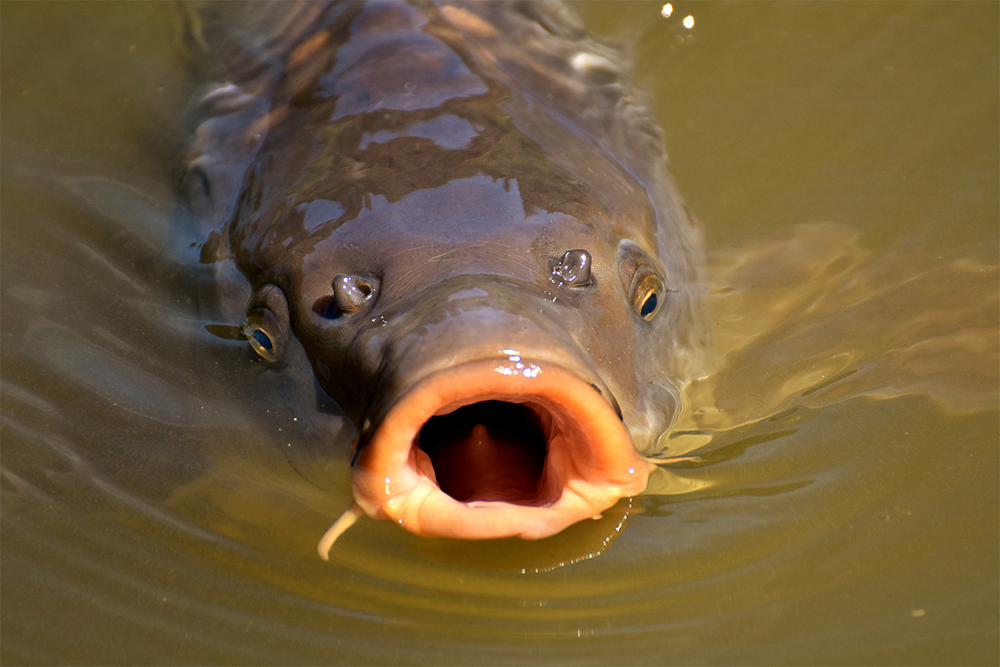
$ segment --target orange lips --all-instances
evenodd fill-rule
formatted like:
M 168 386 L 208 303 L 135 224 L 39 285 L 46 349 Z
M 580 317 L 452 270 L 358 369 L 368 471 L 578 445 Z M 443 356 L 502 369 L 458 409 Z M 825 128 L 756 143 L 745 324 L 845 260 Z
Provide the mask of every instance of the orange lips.
M 484 539 L 516 536 L 528 539 L 546 538 L 581 520 L 594 517 L 623 498 L 643 492 L 652 466 L 636 452 L 626 429 L 611 406 L 594 386 L 558 364 L 523 359 L 514 350 L 504 350 L 506 358 L 469 362 L 431 374 L 392 405 L 357 458 L 353 485 L 356 503 L 369 517 L 390 519 L 416 535 L 474 539 Z M 432 418 L 478 409 L 481 403 L 484 415 L 493 414 L 498 423 L 474 426 L 468 439 L 442 448 L 426 441 L 437 431 L 423 429 Z M 545 443 L 533 452 L 519 452 L 509 443 L 517 429 L 509 410 L 492 411 L 498 403 L 518 406 L 527 415 L 524 438 Z M 514 466 L 534 466 L 534 472 L 515 473 Z M 503 438 L 489 438 L 489 431 L 505 430 Z M 467 500 L 452 497 L 438 482 L 439 474 L 450 492 Z M 454 479 L 468 469 L 468 479 Z

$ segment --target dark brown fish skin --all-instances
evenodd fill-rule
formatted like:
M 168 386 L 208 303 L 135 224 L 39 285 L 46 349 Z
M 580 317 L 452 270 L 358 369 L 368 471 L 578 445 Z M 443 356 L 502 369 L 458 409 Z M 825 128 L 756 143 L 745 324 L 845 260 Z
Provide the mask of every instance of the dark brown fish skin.
M 234 49 L 225 30 L 216 30 L 218 62 L 235 89 L 209 100 L 188 161 L 192 208 L 215 229 L 203 250 L 203 261 L 234 261 L 256 290 L 276 285 L 287 298 L 291 333 L 303 344 L 322 387 L 360 427 L 377 422 L 398 398 L 433 371 L 512 350 L 572 369 L 619 407 L 636 448 L 650 454 L 676 414 L 678 390 L 700 349 L 700 238 L 665 170 L 662 135 L 631 88 L 618 54 L 590 40 L 568 10 L 560 4 L 496 3 L 455 4 L 380 2 L 271 6 L 257 11 L 257 34 Z M 551 270 L 566 251 L 584 248 L 592 258 L 592 281 L 582 287 L 554 283 Z M 640 317 L 631 290 L 637 270 L 655 273 L 666 287 L 650 322 Z M 362 281 L 372 295 L 356 312 L 337 312 L 332 284 L 338 276 Z

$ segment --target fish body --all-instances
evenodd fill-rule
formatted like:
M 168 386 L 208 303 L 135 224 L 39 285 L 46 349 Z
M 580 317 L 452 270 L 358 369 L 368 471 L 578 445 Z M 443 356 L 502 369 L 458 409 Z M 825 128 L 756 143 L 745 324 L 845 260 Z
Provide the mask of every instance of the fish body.
M 572 11 L 556 3 L 287 3 L 239 8 L 238 17 L 212 15 L 233 8 L 208 4 L 191 36 L 211 53 L 216 82 L 201 95 L 183 185 L 192 209 L 208 228 L 202 261 L 233 261 L 252 287 L 241 332 L 262 357 L 278 364 L 291 337 L 301 342 L 323 393 L 334 399 L 359 429 L 353 484 L 357 506 L 368 516 L 391 519 L 416 534 L 474 538 L 546 537 L 644 490 L 658 440 L 676 417 L 681 385 L 689 375 L 703 340 L 697 305 L 702 292 L 700 237 L 666 171 L 662 134 L 631 84 L 621 54 L 589 38 Z

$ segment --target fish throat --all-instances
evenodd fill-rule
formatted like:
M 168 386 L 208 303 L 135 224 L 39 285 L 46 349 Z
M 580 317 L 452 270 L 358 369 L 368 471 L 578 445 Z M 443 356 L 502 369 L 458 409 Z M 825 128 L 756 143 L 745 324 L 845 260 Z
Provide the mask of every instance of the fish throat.
M 445 414 L 436 415 L 426 422 L 413 443 L 430 458 L 437 482 L 442 491 L 458 501 L 502 501 L 519 505 L 542 506 L 559 496 L 545 485 L 546 458 L 550 440 L 559 435 L 559 429 L 548 410 L 538 405 L 497 400 L 485 400 L 460 407 Z

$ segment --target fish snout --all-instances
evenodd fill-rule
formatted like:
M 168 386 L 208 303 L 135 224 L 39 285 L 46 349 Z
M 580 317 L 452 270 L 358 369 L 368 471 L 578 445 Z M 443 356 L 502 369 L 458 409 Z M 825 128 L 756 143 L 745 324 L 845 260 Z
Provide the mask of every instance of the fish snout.
M 556 364 L 569 370 L 594 387 L 614 406 L 614 399 L 601 380 L 593 362 L 572 334 L 580 325 L 582 315 L 570 305 L 558 302 L 547 292 L 534 285 L 499 276 L 480 276 L 472 275 L 448 280 L 419 293 L 405 305 L 387 316 L 390 326 L 378 337 L 381 344 L 379 382 L 383 392 L 391 394 L 404 392 L 430 374 L 469 362 L 489 359 L 509 364 L 511 374 L 519 375 L 532 372 L 530 363 Z M 574 258 L 565 264 L 579 262 Z
M 615 400 L 560 319 L 560 313 L 519 285 L 483 280 L 450 285 L 417 301 L 408 316 L 400 315 L 386 349 L 369 420 L 372 426 L 361 443 L 355 466 L 354 491 L 357 502 L 370 517 L 388 518 L 419 535 L 481 539 L 515 536 L 534 539 L 552 535 L 581 520 L 595 517 L 624 497 L 643 492 L 651 465 L 636 452 Z

